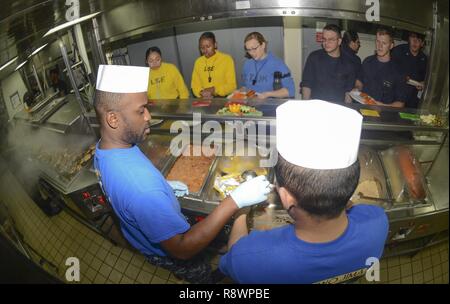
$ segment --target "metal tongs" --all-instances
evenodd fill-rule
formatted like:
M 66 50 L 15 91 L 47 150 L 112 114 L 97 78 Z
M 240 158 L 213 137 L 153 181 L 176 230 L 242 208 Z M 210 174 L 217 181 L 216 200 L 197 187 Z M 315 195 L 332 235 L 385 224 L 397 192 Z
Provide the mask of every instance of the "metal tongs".
M 386 203 L 384 205 L 389 209 L 391 209 L 396 201 L 395 199 L 383 198 L 379 198 L 375 197 L 365 196 L 362 192 L 358 192 L 355 197 L 355 199 L 362 200 L 370 200 L 375 201 L 382 202 Z
M 257 177 L 257 173 L 255 171 L 251 170 L 245 170 L 241 175 L 242 178 L 246 181 L 250 180 L 256 177 Z M 271 184 L 270 183 L 268 187 L 269 187 L 271 191 L 275 188 L 275 185 Z
M 412 203 L 408 202 L 409 203 L 400 203 L 394 199 L 382 198 L 381 198 L 366 196 L 361 192 L 360 192 L 356 194 L 355 198 L 357 199 L 378 201 L 379 202 L 384 202 L 383 207 L 388 211 L 393 211 L 411 209 L 416 207 L 420 204 L 423 204 L 419 207 L 427 207 L 431 205 L 425 201 L 421 200 L 418 200 Z

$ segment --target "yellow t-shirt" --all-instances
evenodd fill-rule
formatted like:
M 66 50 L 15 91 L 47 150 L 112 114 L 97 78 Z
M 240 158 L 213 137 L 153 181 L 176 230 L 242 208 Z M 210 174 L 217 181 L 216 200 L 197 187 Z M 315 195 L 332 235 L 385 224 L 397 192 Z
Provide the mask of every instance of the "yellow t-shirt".
M 202 56 L 196 59 L 193 70 L 192 76 L 191 87 L 195 96 L 200 98 L 200 91 L 206 88 L 215 86 L 215 96 L 226 96 L 234 91 L 237 88 L 234 62 L 231 56 L 221 52 L 217 51 L 212 57 L 208 58 Z
M 185 99 L 189 97 L 189 93 L 182 76 L 178 70 L 176 66 L 170 63 L 162 62 L 160 68 L 155 70 L 150 70 L 150 73 L 148 89 L 148 95 L 147 93 L 149 99 L 174 99 L 178 98 Z

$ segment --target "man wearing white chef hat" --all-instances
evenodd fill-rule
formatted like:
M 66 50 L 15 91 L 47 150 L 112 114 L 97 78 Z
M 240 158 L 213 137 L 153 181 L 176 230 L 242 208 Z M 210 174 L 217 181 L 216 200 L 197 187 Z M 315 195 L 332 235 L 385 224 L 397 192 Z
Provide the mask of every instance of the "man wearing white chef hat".
M 275 169 L 278 193 L 282 204 L 294 221 L 292 224 L 266 231 L 254 231 L 248 235 L 245 214 L 237 218 L 231 232 L 229 245 L 230 251 L 220 259 L 220 270 L 238 283 L 288 283 L 341 282 L 364 273 L 367 259 L 372 257 L 381 258 L 388 231 L 387 217 L 383 209 L 377 206 L 365 205 L 350 206 L 349 201 L 358 184 L 360 169 L 357 157 L 362 123 L 362 116 L 356 111 L 343 106 L 319 100 L 301 101 L 290 100 L 279 106 L 276 112 L 276 123 L 278 159 Z
M 269 183 L 263 175 L 242 184 L 226 198 L 204 219 L 191 227 L 181 212 L 181 208 L 173 191 L 178 192 L 179 188 L 173 189 L 151 162 L 141 151 L 136 144 L 143 141 L 150 132 L 149 122 L 151 117 L 147 107 L 147 96 L 149 68 L 129 66 L 101 65 L 98 71 L 96 93 L 94 104 L 100 127 L 101 138 L 96 147 L 94 163 L 101 185 L 119 220 L 122 232 L 131 245 L 145 255 L 150 263 L 169 269 L 177 276 L 190 282 L 212 282 L 211 268 L 207 261 L 201 259 L 199 254 L 217 235 L 238 209 L 262 202 L 270 191 Z

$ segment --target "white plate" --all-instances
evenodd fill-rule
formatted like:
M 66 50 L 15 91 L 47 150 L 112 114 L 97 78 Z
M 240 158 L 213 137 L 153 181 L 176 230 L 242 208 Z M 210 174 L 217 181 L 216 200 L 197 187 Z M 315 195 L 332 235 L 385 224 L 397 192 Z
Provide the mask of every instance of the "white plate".
M 358 91 L 351 91 L 349 94 L 351 98 L 358 102 L 362 104 L 365 104 L 362 97 L 360 96 L 360 92 Z
M 411 79 L 409 79 L 406 83 L 413 86 L 420 86 L 423 85 L 419 82 L 415 80 Z

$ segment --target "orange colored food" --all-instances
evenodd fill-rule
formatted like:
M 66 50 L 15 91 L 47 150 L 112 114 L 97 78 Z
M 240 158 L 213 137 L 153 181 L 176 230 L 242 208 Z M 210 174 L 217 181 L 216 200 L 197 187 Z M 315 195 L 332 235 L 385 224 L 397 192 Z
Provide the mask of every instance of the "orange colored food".
M 211 165 L 214 159 L 214 156 L 193 156 L 193 145 L 189 145 L 190 152 L 190 156 L 186 156 L 182 155 L 177 159 L 175 163 L 170 170 L 167 176 L 167 180 L 177 180 L 185 183 L 188 187 L 190 193 L 195 193 L 199 192 L 208 174 L 210 165 Z
M 374 99 L 367 94 L 362 92 L 361 91 L 360 95 L 362 98 L 364 103 L 370 105 L 376 105 L 376 103 Z
M 229 111 L 233 113 L 240 113 L 241 105 L 239 104 L 231 104 L 227 107 L 229 107 Z
M 420 171 L 417 166 L 419 165 L 415 161 L 414 154 L 413 156 L 412 151 L 404 147 L 399 148 L 399 153 L 398 158 L 401 171 L 406 181 L 410 196 L 415 199 L 425 199 L 426 195 L 422 182 L 422 177 L 421 179 Z
M 241 92 L 236 92 L 229 98 L 234 99 L 246 99 L 246 97 L 247 97 L 245 93 Z

